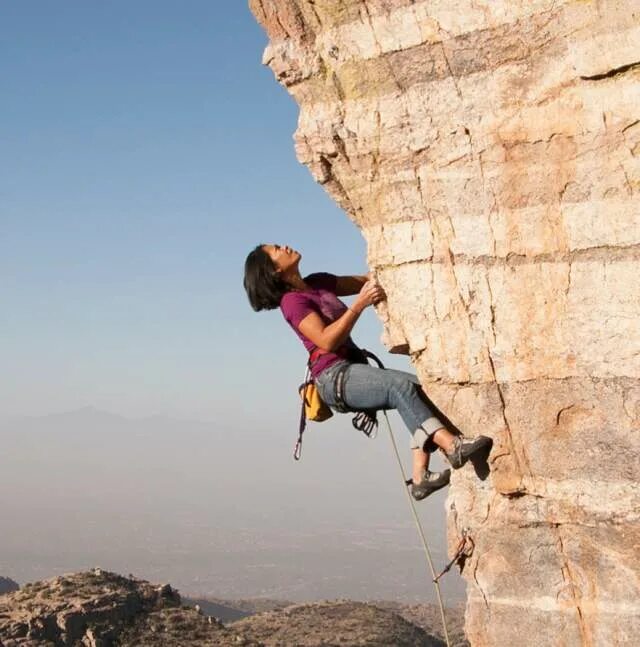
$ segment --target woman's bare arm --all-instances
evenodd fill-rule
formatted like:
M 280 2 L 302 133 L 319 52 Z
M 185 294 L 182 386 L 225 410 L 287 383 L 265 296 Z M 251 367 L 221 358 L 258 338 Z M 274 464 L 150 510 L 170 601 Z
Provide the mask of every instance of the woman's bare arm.
M 348 296 L 358 294 L 366 282 L 370 279 L 370 274 L 364 275 L 342 276 L 337 277 L 335 293 L 338 296 Z
M 313 342 L 317 347 L 327 351 L 333 351 L 340 347 L 348 337 L 355 323 L 359 317 L 362 311 L 351 307 L 338 319 L 329 325 L 325 325 L 320 316 L 314 312 L 310 312 L 305 318 L 300 321 L 299 328 L 300 332 Z
M 343 314 L 340 318 L 326 326 L 321 318 L 316 312 L 311 312 L 301 320 L 298 327 L 301 333 L 309 339 L 318 347 L 327 351 L 333 351 L 340 347 L 346 340 L 360 315 L 367 306 L 376 303 L 385 298 L 384 290 L 374 281 L 366 281 L 359 292 L 357 300 Z

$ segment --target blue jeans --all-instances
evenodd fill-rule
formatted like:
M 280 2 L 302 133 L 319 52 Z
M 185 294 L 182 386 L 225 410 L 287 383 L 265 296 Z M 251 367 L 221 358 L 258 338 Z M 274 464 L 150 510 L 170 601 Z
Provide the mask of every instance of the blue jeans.
M 419 394 L 420 383 L 417 377 L 407 372 L 391 369 L 383 369 L 365 364 L 349 363 L 344 360 L 328 367 L 317 376 L 315 381 L 321 397 L 332 408 L 336 406 L 335 391 L 335 378 L 340 367 L 349 364 L 344 377 L 343 390 L 343 397 L 346 405 L 350 408 L 358 410 L 383 410 L 396 409 L 412 436 L 411 448 L 415 449 L 424 447 L 435 431 L 444 426 Z M 434 450 L 433 442 L 424 449 Z

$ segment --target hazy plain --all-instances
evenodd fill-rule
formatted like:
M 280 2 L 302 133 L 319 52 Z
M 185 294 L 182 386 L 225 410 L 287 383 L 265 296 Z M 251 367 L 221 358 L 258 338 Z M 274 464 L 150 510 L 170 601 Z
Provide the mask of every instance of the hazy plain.
M 350 428 L 346 419 L 309 427 L 301 463 L 294 463 L 290 454 L 295 431 L 288 435 L 279 430 L 240 430 L 211 423 L 173 420 L 165 417 L 130 419 L 89 408 L 48 416 L 5 419 L 0 422 L 0 573 L 22 583 L 95 566 L 156 581 L 169 581 L 186 594 L 213 595 L 226 598 L 263 596 L 300 600 L 339 598 L 426 601 L 433 599 L 432 587 L 386 436 L 370 440 Z M 444 493 L 439 493 L 419 506 L 438 566 L 445 564 Z M 442 582 L 448 604 L 463 598 L 463 582 L 453 571 Z

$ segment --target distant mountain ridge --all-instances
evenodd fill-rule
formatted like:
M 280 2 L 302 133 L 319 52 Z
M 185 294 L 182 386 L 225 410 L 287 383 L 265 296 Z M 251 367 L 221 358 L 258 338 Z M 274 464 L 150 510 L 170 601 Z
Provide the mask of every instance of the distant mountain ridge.
M 44 581 L 27 584 L 19 590 L 0 597 L 0 646 L 9 647 L 47 645 L 111 645 L 116 642 L 123 647 L 147 645 L 214 645 L 228 646 L 241 644 L 251 646 L 259 644 L 251 641 L 238 642 L 235 635 L 214 619 L 202 616 L 195 609 L 183 608 L 179 594 L 168 584 L 158 586 L 132 577 L 128 578 L 97 568 L 90 571 L 66 575 Z
M 11 592 L 19 590 L 19 586 L 17 582 L 7 577 L 0 576 L 0 595 Z
M 353 645 L 376 647 L 391 645 L 398 647 L 439 647 L 444 644 L 442 640 L 391 611 L 368 603 L 346 601 L 297 604 L 251 616 L 225 626 L 215 618 L 203 614 L 204 609 L 187 607 L 176 590 L 168 584 L 156 585 L 130 576 L 126 577 L 96 568 L 90 571 L 61 576 L 44 581 L 27 584 L 21 589 L 0 597 L 0 643 L 5 647 L 84 644 L 89 645 L 118 645 L 122 647 L 190 647 L 213 646 L 275 647 L 279 645 Z

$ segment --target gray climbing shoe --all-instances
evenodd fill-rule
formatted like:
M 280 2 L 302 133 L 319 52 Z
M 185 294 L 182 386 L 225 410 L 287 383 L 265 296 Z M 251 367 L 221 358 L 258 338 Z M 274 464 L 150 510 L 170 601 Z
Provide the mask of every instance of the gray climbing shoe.
M 460 436 L 455 437 L 453 450 L 449 453 L 445 453 L 445 457 L 454 469 L 458 469 L 464 465 L 470 457 L 488 446 L 492 443 L 492 439 L 482 435 L 472 439 L 466 439 Z
M 432 493 L 444 487 L 449 484 L 451 471 L 446 469 L 441 472 L 436 472 L 426 471 L 418 484 L 412 483 L 411 488 L 411 494 L 415 500 L 422 500 Z

